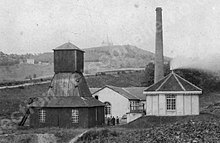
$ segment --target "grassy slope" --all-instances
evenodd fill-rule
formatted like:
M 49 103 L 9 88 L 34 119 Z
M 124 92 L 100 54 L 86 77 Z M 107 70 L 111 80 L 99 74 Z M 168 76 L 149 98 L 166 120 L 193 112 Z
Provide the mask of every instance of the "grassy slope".
M 94 129 L 88 132 L 81 137 L 78 142 L 118 142 L 122 143 L 131 142 L 137 143 L 141 142 L 152 143 L 158 143 L 156 142 L 165 143 L 188 142 L 218 142 L 220 139 L 220 135 L 219 131 L 220 129 L 220 125 L 219 118 L 215 116 L 206 114 L 206 115 L 179 117 L 148 117 L 142 118 L 137 121 L 139 125 L 135 126 L 130 125 L 135 123 L 134 122 L 125 126 L 122 128 L 120 127 L 110 128 Z M 148 125 L 151 124 L 151 126 Z
M 14 80 L 22 80 L 29 76 L 33 77 L 33 76 L 35 73 L 37 77 L 49 75 L 53 75 L 53 65 L 41 65 L 23 64 L 19 64 L 21 65 L 7 66 L 1 66 L 0 69 L 0 82 L 4 80 L 9 80 L 7 81 Z
M 47 84 L 34 85 L 22 87 L 17 88 L 5 89 L 0 90 L 0 115 L 9 117 L 12 112 L 20 110 L 19 109 L 19 105 L 25 105 L 30 97 L 41 97 L 47 90 L 49 86 L 49 83 L 45 83 Z M 121 87 L 132 86 L 140 86 L 141 84 L 140 82 L 142 78 L 143 73 L 132 73 L 128 74 L 122 74 L 116 76 L 112 75 L 92 76 L 88 77 L 87 80 L 89 87 L 102 87 L 106 85 L 121 86 Z

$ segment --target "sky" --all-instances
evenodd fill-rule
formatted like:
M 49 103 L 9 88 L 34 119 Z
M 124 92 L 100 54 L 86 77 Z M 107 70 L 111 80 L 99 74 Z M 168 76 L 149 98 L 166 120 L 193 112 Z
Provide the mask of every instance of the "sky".
M 164 55 L 172 57 L 178 56 L 195 57 L 199 57 L 220 53 L 220 0 L 165 0 L 134 0 L 130 1 L 126 0 L 42 0 L 0 0 L 0 50 L 8 54 L 13 53 L 18 54 L 52 52 L 53 49 L 67 42 L 71 42 L 80 48 L 87 48 L 100 46 L 103 40 L 110 39 L 116 45 L 130 44 L 142 49 L 154 52 L 155 44 L 155 7 L 162 7 L 163 11 L 163 28 L 164 50 Z

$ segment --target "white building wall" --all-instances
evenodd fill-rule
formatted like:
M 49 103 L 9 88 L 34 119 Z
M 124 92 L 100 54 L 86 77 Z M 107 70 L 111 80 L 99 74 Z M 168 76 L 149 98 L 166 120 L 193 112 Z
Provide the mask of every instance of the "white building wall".
M 128 113 L 127 116 L 127 123 L 128 123 L 135 120 L 139 118 L 144 114 L 140 113 Z
M 184 98 L 183 94 L 180 94 L 176 96 L 176 115 L 184 115 Z
M 160 94 L 159 97 L 159 115 L 164 116 L 166 115 L 166 99 L 164 95 L 162 94 Z
M 176 97 L 176 110 L 174 111 L 167 111 L 166 108 L 166 98 L 165 94 L 160 94 L 159 96 L 157 95 L 147 95 L 146 98 L 146 115 L 165 116 L 174 116 L 193 115 L 198 115 L 199 113 L 199 95 L 188 95 L 178 94 Z
M 111 110 L 112 116 L 116 117 L 118 116 L 120 118 L 125 114 L 129 112 L 129 106 L 130 108 L 129 104 L 130 106 L 129 100 L 116 92 L 111 89 L 110 89 L 107 87 L 103 89 L 94 94 L 93 93 L 93 97 L 97 95 L 98 95 L 99 100 L 104 103 L 105 102 L 109 102 L 112 106 Z
M 185 95 L 183 96 L 184 98 L 183 102 L 184 100 L 184 115 L 191 115 L 191 103 L 192 105 L 191 100 L 191 96 L 189 95 Z
M 153 103 L 153 115 L 158 115 L 159 113 L 159 107 L 158 109 L 159 105 L 159 96 L 158 95 L 154 95 L 153 97 L 152 95 Z
M 192 115 L 198 115 L 199 113 L 199 95 L 193 95 L 192 98 Z
M 153 115 L 153 96 L 152 95 L 148 95 L 147 97 L 146 95 L 146 115 Z

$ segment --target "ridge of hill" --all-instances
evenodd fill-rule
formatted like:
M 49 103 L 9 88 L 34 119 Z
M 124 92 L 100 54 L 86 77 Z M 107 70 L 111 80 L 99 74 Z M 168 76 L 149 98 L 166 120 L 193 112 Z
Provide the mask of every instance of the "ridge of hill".
M 131 45 L 114 45 L 110 46 L 104 46 L 82 49 L 86 52 L 84 57 L 85 59 L 84 74 L 94 74 L 100 71 L 124 68 L 141 68 L 145 67 L 148 63 L 153 62 L 154 58 L 154 53 L 136 47 Z M 53 75 L 53 53 L 51 52 L 44 53 L 38 54 L 33 55 L 33 54 L 20 55 L 12 54 L 5 54 L 2 52 L 0 52 L 0 81 L 22 80 L 26 78 L 40 77 L 44 76 Z M 28 64 L 24 63 L 20 64 L 19 63 L 24 61 L 28 58 L 33 58 L 35 61 L 35 63 L 41 62 L 45 62 L 49 64 Z M 165 62 L 172 60 L 165 56 Z

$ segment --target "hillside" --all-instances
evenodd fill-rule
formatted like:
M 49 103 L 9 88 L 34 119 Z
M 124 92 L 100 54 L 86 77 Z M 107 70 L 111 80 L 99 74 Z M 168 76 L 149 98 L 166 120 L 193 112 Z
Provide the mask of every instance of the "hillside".
M 85 52 L 85 65 L 84 69 L 86 74 L 94 74 L 99 71 L 116 69 L 125 68 L 135 68 L 144 67 L 150 62 L 154 61 L 154 53 L 141 49 L 137 48 L 136 46 L 128 45 L 115 45 L 113 46 L 106 46 L 83 49 Z M 32 76 L 32 78 L 35 73 L 37 77 L 43 76 L 47 76 L 49 74 L 53 75 L 53 66 L 51 63 L 53 63 L 53 53 L 51 52 L 38 54 L 32 55 L 34 54 L 18 55 L 12 54 L 8 55 L 1 52 L 0 55 L 0 82 L 4 80 L 21 80 L 27 77 Z M 29 65 L 31 64 L 17 64 L 21 61 L 25 61 L 25 59 L 30 57 L 34 59 L 36 63 L 41 62 L 45 62 L 50 63 L 45 65 L 39 64 Z M 165 61 L 169 61 L 171 58 L 165 58 Z
M 9 81 L 19 80 L 30 79 L 30 77 L 32 78 L 36 76 L 36 77 L 40 77 L 44 76 L 53 75 L 53 64 L 46 65 L 28 64 L 18 64 L 20 65 L 4 66 L 0 66 L 0 82 Z

